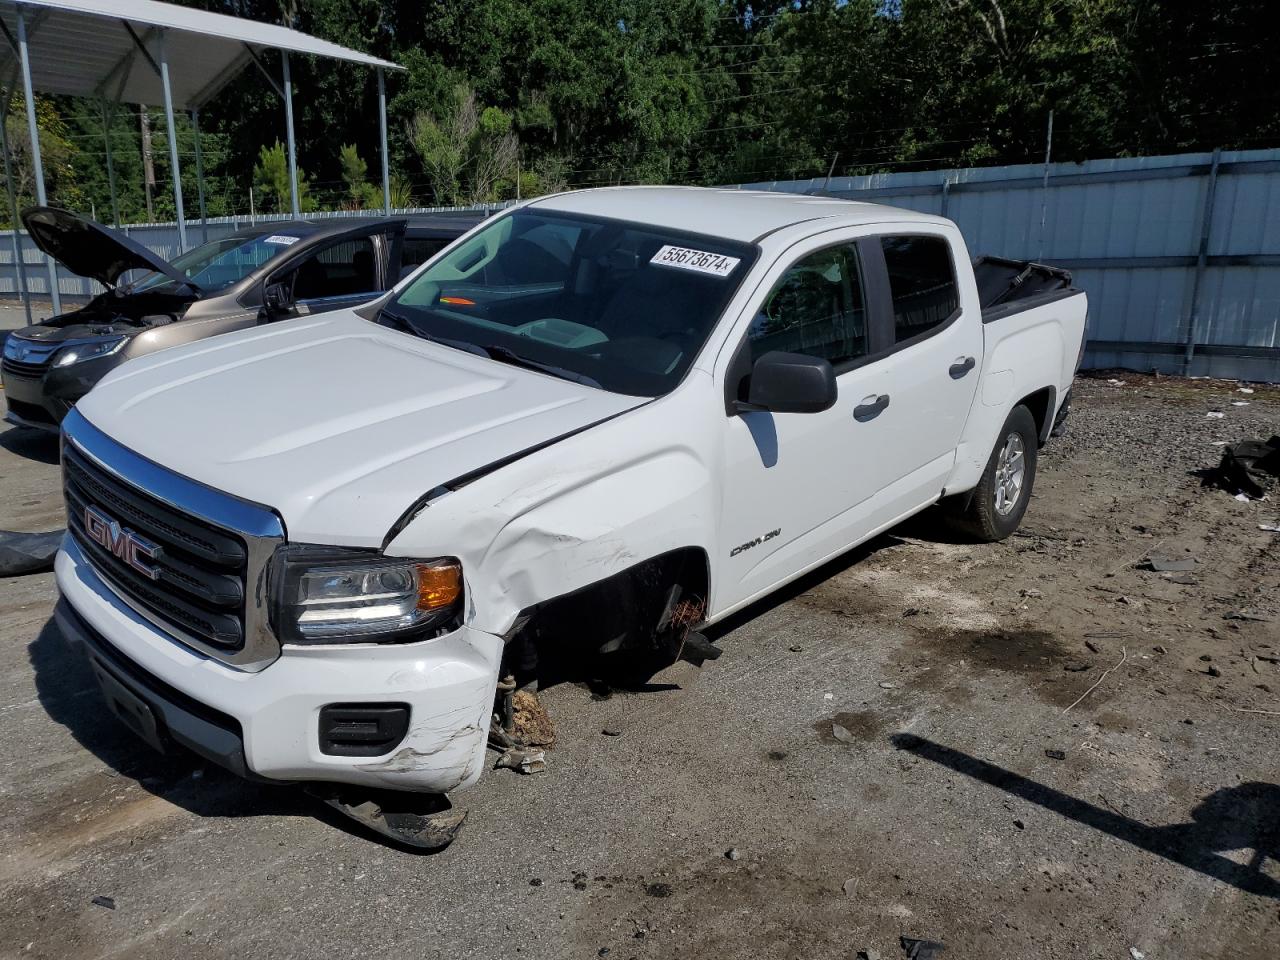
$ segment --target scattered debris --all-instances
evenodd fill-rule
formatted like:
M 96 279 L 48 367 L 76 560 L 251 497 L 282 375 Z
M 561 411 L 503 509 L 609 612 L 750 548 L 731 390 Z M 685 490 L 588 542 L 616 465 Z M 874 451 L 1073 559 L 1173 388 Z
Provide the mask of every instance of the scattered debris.
M 1259 530 L 1266 532 L 1280 533 L 1280 521 L 1274 524 L 1259 524 L 1258 526 Z
M 602 728 L 602 735 L 609 737 L 618 737 L 622 735 L 622 731 L 620 729 L 609 727 Z
M 842 889 L 846 897 L 853 898 L 856 894 L 857 888 L 859 884 L 859 878 L 850 878 L 845 881 L 842 886 Z
M 693 631 L 686 636 L 680 655 L 681 658 L 700 666 L 704 661 L 718 659 L 724 651 L 699 632 Z
M 1238 401 L 1232 401 L 1232 406 L 1239 407 L 1249 406 L 1249 401 L 1236 400 Z
M 798 653 L 803 651 L 803 647 L 799 644 L 794 644 L 788 647 L 789 652 Z
M 1168 582 L 1181 585 L 1195 585 L 1199 582 L 1196 577 L 1189 573 L 1173 573 L 1162 576 Z
M 907 960 L 933 960 L 940 953 L 946 950 L 946 945 L 939 941 L 912 938 L 904 935 L 900 937 L 901 946 L 906 953 Z
M 1135 947 L 1130 946 L 1129 951 L 1132 960 L 1145 960 L 1145 954 L 1140 951 Z
M 878 684 L 881 689 L 896 689 L 896 684 L 886 681 L 882 681 Z
M 881 955 L 878 951 L 867 949 L 863 950 L 859 950 L 857 954 L 857 960 L 882 960 Z
M 823 699 L 826 701 L 834 700 L 834 694 L 828 692 L 823 695 Z
M 1025 825 L 1023 821 L 1019 819 L 1015 819 L 1012 824 L 1019 830 L 1025 830 Z
M 40 533 L 24 533 L 0 530 L 0 576 L 12 576 L 42 572 L 52 569 L 55 556 L 64 535 L 64 529 Z
M 1035 599 L 1042 598 L 1043 594 L 1040 590 L 1023 588 L 1019 590 L 1019 595 L 1024 598 Z
M 1063 665 L 1063 669 L 1068 672 L 1084 672 L 1090 669 L 1090 664 L 1083 661 L 1069 661 Z
M 835 739 L 843 743 L 850 744 L 855 743 L 856 739 L 852 733 L 845 727 L 837 723 L 832 723 L 832 734 Z
M 554 724 L 542 703 L 533 691 L 526 689 L 516 690 L 512 698 L 513 718 L 512 739 L 517 745 L 535 747 L 551 747 L 555 745 L 556 735 Z
M 902 615 L 905 618 L 919 616 L 923 611 L 917 607 L 909 607 L 903 610 Z
M 672 895 L 673 889 L 668 883 L 657 882 L 646 884 L 645 889 L 646 895 L 653 898 L 668 898 Z
M 542 772 L 546 769 L 545 750 L 538 748 L 523 749 L 518 747 L 511 747 L 503 751 L 494 764 L 494 769 L 511 769 L 523 774 L 530 774 Z
M 1225 417 L 1225 413 L 1217 411 L 1211 411 L 1206 414 L 1206 418 L 1213 419 L 1220 419 Z
M 1091 641 L 1086 639 L 1085 642 L 1086 647 L 1092 652 L 1096 654 L 1100 652 L 1100 648 L 1095 644 Z
M 1218 678 L 1222 676 L 1221 671 L 1216 667 L 1211 665 L 1203 672 L 1208 676 L 1212 678 Z
M 1153 647 L 1153 651 L 1159 654 L 1163 655 L 1168 653 L 1167 648 L 1162 645 L 1156 645 Z
M 1197 565 L 1197 560 L 1193 557 L 1185 557 L 1173 558 L 1157 555 L 1153 555 L 1148 557 L 1141 567 L 1156 572 L 1183 572 L 1193 570 Z
M 725 858 L 731 861 L 736 861 L 741 858 L 741 854 L 736 847 L 730 847 L 724 854 Z
M 1226 613 L 1222 616 L 1224 620 L 1235 621 L 1260 622 L 1271 622 L 1270 618 L 1253 614 L 1243 610 L 1239 610 Z
M 1064 751 L 1057 749 L 1047 749 L 1044 751 L 1047 758 L 1062 761 L 1066 759 L 1066 755 Z
M 403 791 L 338 788 L 332 785 L 314 784 L 304 787 L 305 792 L 322 800 L 331 807 L 381 835 L 413 848 L 425 850 L 440 850 L 453 842 L 467 818 L 467 811 L 455 811 L 444 794 L 422 794 Z
M 1122 658 L 1117 664 L 1103 672 L 1097 681 L 1092 685 L 1075 701 L 1062 711 L 1062 716 L 1083 701 L 1086 697 L 1104 681 L 1108 675 L 1125 663 L 1127 659 L 1127 648 L 1122 646 Z
M 111 910 L 116 910 L 116 904 L 114 898 L 106 896 L 96 896 L 92 898 L 91 903 L 98 906 Z
M 1121 386 L 1125 385 L 1125 381 L 1117 379 L 1108 379 L 1107 382 L 1109 385 L 1116 386 Z
M 1235 495 L 1239 500 L 1241 495 L 1250 500 L 1262 500 L 1275 485 L 1280 475 L 1280 434 L 1264 442 L 1259 440 L 1245 440 L 1225 446 L 1220 463 L 1217 467 L 1205 473 L 1204 485 L 1217 487 Z

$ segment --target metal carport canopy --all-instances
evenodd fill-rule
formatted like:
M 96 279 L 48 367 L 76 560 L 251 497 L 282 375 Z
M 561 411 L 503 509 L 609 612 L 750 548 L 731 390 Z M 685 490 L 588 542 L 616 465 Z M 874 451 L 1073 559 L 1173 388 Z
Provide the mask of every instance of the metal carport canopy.
M 96 98 L 105 102 L 164 104 L 170 135 L 170 154 L 180 246 L 186 248 L 185 220 L 173 117 L 175 109 L 189 109 L 196 132 L 196 158 L 202 218 L 204 205 L 197 112 L 244 68 L 255 63 L 285 102 L 292 214 L 299 215 L 289 53 L 298 53 L 355 63 L 377 69 L 384 209 L 389 214 L 390 196 L 386 133 L 384 69 L 404 69 L 394 63 L 281 26 L 149 0 L 0 0 L 0 83 L 4 83 L 3 117 L 20 75 L 26 97 L 38 202 L 46 202 L 38 147 L 33 92 Z M 282 84 L 277 84 L 263 66 L 259 55 L 270 48 L 282 51 Z M 60 310 L 54 265 L 49 261 L 51 296 L 55 310 Z M 111 161 L 108 147 L 108 173 L 111 178 Z
M 254 56 L 267 48 L 318 56 L 384 69 L 401 69 L 398 65 L 285 27 L 149 0 L 0 0 L 0 18 L 16 37 L 19 8 L 25 8 L 34 88 L 45 93 L 106 98 L 120 102 L 157 105 L 163 102 L 162 80 L 141 56 L 132 31 L 156 60 L 158 32 L 166 31 L 167 56 L 174 68 L 171 78 L 172 105 L 179 109 L 199 109 L 241 70 L 251 64 Z

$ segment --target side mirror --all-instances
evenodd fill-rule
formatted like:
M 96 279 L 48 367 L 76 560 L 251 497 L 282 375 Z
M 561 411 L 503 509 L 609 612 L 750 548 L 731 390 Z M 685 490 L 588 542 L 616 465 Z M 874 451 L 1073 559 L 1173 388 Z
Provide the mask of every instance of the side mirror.
M 815 413 L 830 409 L 836 402 L 838 390 L 834 370 L 827 360 L 800 354 L 772 351 L 763 355 L 755 362 L 750 375 L 746 408 L 782 413 Z
M 291 282 L 286 281 L 268 284 L 265 288 L 263 294 L 263 305 L 268 314 L 283 313 L 293 308 L 294 302 Z

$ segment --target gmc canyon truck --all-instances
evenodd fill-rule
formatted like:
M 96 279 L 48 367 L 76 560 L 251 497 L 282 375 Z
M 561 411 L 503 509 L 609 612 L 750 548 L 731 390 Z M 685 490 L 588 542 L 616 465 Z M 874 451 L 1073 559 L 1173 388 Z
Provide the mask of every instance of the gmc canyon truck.
M 468 786 L 481 775 L 499 692 L 536 675 L 545 658 L 675 649 L 691 627 L 713 624 L 862 541 L 941 501 L 975 537 L 994 542 L 1017 529 L 1032 491 L 1038 451 L 1061 416 L 1082 351 L 1087 301 L 1062 272 L 1014 261 L 980 260 L 976 275 L 957 226 L 937 216 L 830 198 L 696 188 L 636 187 L 573 192 L 526 202 L 472 230 L 372 304 L 204 339 L 130 362 L 106 377 L 64 420 L 62 450 L 68 533 L 56 563 L 60 631 L 86 651 L 113 711 L 155 747 L 179 744 L 244 776 L 440 794 Z

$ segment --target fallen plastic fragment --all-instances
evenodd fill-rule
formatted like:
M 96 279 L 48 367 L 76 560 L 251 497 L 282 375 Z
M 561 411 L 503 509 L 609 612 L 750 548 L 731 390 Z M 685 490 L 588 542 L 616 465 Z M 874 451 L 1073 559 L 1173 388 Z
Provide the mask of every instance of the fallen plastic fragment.
M 425 850 L 441 850 L 453 842 L 466 819 L 468 811 L 454 811 L 446 796 L 441 794 L 418 794 L 399 791 L 365 791 L 344 793 L 323 784 L 305 787 L 306 792 L 322 800 L 332 808 L 383 836 L 410 847 Z
M 24 533 L 0 530 L 0 576 L 13 576 L 40 572 L 52 569 L 55 557 L 64 535 L 64 530 L 36 533 Z
M 1280 533 L 1280 521 L 1276 524 L 1259 524 L 1259 530 L 1266 532 Z
M 1140 951 L 1135 947 L 1130 947 L 1129 952 L 1132 960 L 1145 960 L 1145 954 Z
M 1211 419 L 1221 419 L 1225 417 L 1225 413 L 1217 411 L 1211 411 L 1206 414 L 1206 418 Z
M 91 901 L 92 904 L 111 910 L 116 910 L 116 904 L 114 898 L 106 896 L 95 896 Z
M 511 747 L 504 751 L 495 762 L 494 769 L 511 769 L 525 775 L 545 771 L 546 767 L 545 756 L 545 751 L 541 749 L 523 749 L 516 747 Z
M 940 953 L 946 950 L 946 945 L 939 941 L 912 938 L 904 935 L 900 939 L 901 945 L 907 956 L 908 960 L 932 960 Z
M 850 744 L 856 742 L 856 739 L 850 731 L 845 727 L 837 723 L 832 723 L 832 734 L 835 739 L 843 743 Z
M 1217 487 L 1235 495 L 1237 500 L 1263 500 L 1280 478 L 1280 434 L 1265 441 L 1245 440 L 1226 445 L 1220 463 L 1214 468 L 1205 472 L 1204 485 Z
M 1149 569 L 1156 572 L 1183 572 L 1195 569 L 1198 561 L 1192 557 L 1171 558 L 1157 555 L 1152 555 L 1145 561 L 1144 566 Z

